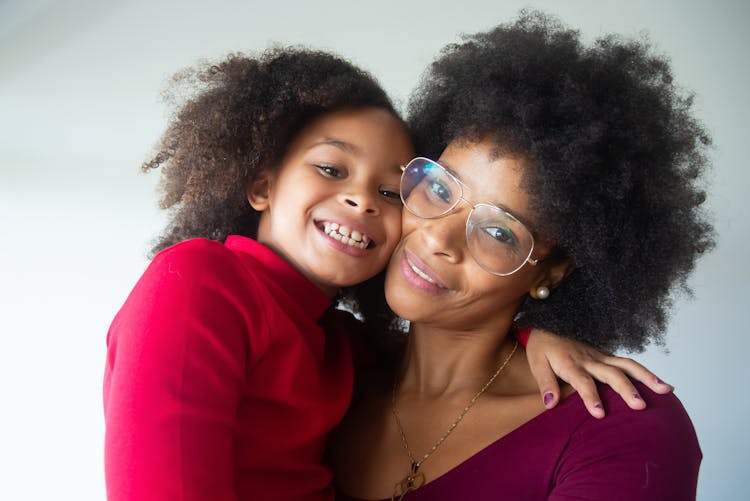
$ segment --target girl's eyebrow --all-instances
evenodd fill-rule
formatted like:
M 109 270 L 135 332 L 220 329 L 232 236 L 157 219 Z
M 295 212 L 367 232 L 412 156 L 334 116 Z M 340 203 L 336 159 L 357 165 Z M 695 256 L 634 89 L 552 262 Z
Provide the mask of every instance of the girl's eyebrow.
M 336 139 L 324 139 L 311 145 L 307 150 L 323 145 L 327 145 L 335 147 L 347 153 L 354 155 L 361 155 L 361 148 L 354 144 L 349 142 Z M 402 171 L 400 164 L 393 164 L 393 171 L 400 176 Z
M 307 149 L 311 149 L 317 146 L 325 145 L 329 145 L 337 148 L 347 153 L 354 154 L 360 154 L 360 148 L 354 144 L 344 141 L 336 139 L 330 138 L 332 139 L 324 139 L 312 145 Z
M 394 171 L 398 176 L 400 180 L 402 173 L 402 165 L 400 164 L 393 164 Z

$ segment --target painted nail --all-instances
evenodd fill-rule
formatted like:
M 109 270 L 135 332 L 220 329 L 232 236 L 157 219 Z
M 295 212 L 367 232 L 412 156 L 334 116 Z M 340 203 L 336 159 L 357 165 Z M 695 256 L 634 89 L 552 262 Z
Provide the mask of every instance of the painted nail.
M 639 393 L 634 393 L 633 395 L 633 399 L 636 400 L 642 400 L 642 398 Z
M 546 392 L 543 397 L 543 401 L 545 406 L 549 406 L 553 400 L 554 396 L 552 392 Z
M 595 409 L 603 409 L 603 407 L 601 403 L 597 402 L 594 406 Z
M 663 380 L 658 377 L 656 379 L 657 383 L 661 385 L 665 385 L 669 386 L 668 383 L 664 382 Z

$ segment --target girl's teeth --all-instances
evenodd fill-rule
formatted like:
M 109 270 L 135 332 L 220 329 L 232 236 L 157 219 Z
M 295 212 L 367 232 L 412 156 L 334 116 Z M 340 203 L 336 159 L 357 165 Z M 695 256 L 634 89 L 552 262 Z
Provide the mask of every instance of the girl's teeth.
M 367 248 L 370 242 L 370 238 L 366 235 L 356 230 L 352 230 L 346 226 L 335 223 L 330 223 L 326 222 L 324 225 L 324 232 L 329 236 L 347 245 L 363 249 Z

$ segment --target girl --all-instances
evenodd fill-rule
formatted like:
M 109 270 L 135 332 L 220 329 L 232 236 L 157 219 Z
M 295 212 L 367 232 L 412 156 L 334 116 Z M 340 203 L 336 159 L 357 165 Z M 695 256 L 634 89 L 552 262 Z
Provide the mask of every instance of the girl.
M 330 499 L 331 473 L 321 462 L 327 434 L 341 419 L 349 403 L 353 376 L 348 331 L 330 307 L 338 289 L 365 281 L 382 270 L 400 237 L 399 167 L 414 154 L 408 132 L 375 80 L 345 61 L 327 54 L 300 50 L 272 50 L 257 59 L 234 56 L 199 73 L 180 77 L 202 82 L 204 90 L 186 101 L 160 143 L 162 150 L 148 168 L 164 164 L 164 206 L 174 210 L 171 224 L 156 246 L 158 253 L 113 321 L 109 334 L 104 391 L 106 423 L 106 474 L 109 499 Z
M 400 169 L 414 154 L 410 136 L 384 92 L 371 77 L 337 56 L 303 49 L 273 49 L 256 58 L 233 56 L 199 71 L 182 74 L 177 80 L 199 89 L 186 97 L 162 139 L 158 154 L 145 168 L 162 170 L 163 207 L 171 210 L 170 224 L 153 249 L 158 252 L 113 321 L 109 334 L 104 387 L 107 492 L 110 499 L 312 500 L 332 498 L 332 477 L 322 460 L 327 434 L 344 416 L 352 394 L 353 366 L 349 334 L 355 326 L 348 314 L 334 310 L 334 298 L 360 314 L 373 331 L 382 331 L 370 311 L 379 308 L 383 280 L 370 280 L 384 268 L 401 235 Z M 612 357 L 606 360 L 624 367 L 635 367 Z

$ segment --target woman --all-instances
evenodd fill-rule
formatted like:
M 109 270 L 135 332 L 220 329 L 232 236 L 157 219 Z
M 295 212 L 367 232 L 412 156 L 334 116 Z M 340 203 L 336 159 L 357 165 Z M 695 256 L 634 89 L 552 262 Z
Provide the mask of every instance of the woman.
M 408 341 L 395 371 L 372 378 L 333 441 L 332 456 L 342 498 L 369 499 L 694 499 L 701 454 L 692 424 L 674 395 L 658 396 L 638 383 L 639 396 L 649 403 L 646 411 L 632 412 L 606 387 L 600 388 L 608 419 L 594 420 L 580 404 L 580 396 L 565 387 L 562 404 L 544 414 L 524 351 L 510 332 L 514 322 L 581 339 L 605 349 L 641 349 L 664 330 L 671 293 L 681 289 L 698 256 L 712 247 L 712 229 L 699 210 L 705 196 L 696 184 L 706 163 L 707 134 L 691 115 L 690 102 L 675 89 L 667 62 L 642 42 L 606 37 L 587 48 L 576 33 L 543 14 L 526 12 L 517 22 L 466 38 L 462 44 L 447 47 L 426 76 L 409 109 L 420 156 L 406 165 L 400 185 L 405 206 L 402 239 L 387 269 L 386 297 L 395 314 L 410 321 Z
M 372 77 L 338 56 L 308 49 L 277 47 L 252 57 L 236 54 L 182 73 L 174 80 L 186 93 L 161 139 L 159 151 L 146 167 L 162 172 L 163 207 L 170 210 L 169 224 L 157 241 L 154 258 L 115 317 L 108 334 L 104 386 L 106 482 L 109 500 L 197 499 L 332 500 L 332 472 L 322 461 L 329 431 L 340 422 L 348 406 L 354 381 L 350 341 L 360 329 L 347 314 L 330 312 L 341 289 L 352 310 L 366 313 L 367 295 L 349 287 L 362 282 L 382 296 L 382 272 L 400 237 L 402 204 L 399 198 L 400 167 L 414 155 L 409 133 L 384 92 Z M 581 345 L 565 351 L 597 368 L 594 375 L 620 388 L 630 405 L 637 409 L 617 366 L 654 385 L 654 376 L 632 361 L 590 354 Z M 590 408 L 599 401 L 592 385 L 578 376 Z M 568 379 L 576 380 L 577 363 L 569 363 Z M 558 392 L 553 377 L 544 394 Z M 550 350 L 536 348 L 541 359 L 550 355 Z M 531 348 L 545 344 L 532 335 Z

